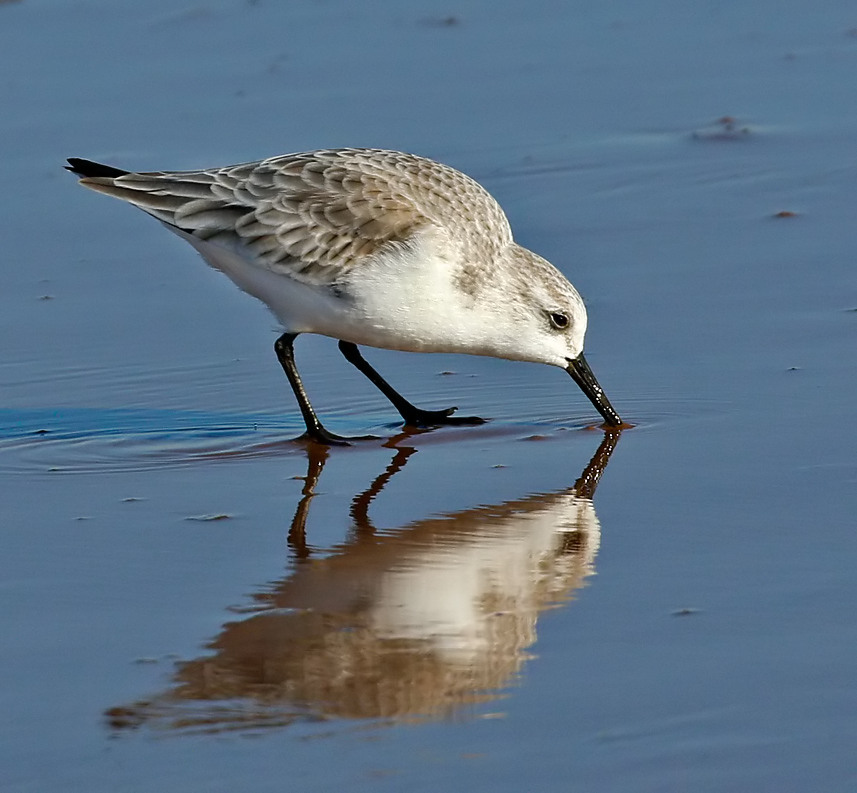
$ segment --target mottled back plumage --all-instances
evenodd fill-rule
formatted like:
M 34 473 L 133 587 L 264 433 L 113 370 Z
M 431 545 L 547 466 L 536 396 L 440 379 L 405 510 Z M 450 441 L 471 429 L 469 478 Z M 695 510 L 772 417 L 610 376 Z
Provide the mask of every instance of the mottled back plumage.
M 473 262 L 483 260 L 486 250 L 498 250 L 511 242 L 511 232 L 505 214 L 490 194 L 475 181 L 448 166 L 411 154 L 373 149 L 338 149 L 284 155 L 250 163 L 200 171 L 126 173 L 121 175 L 85 177 L 81 182 L 96 190 L 128 201 L 166 223 L 200 238 L 228 245 L 239 244 L 273 271 L 284 271 L 292 277 L 312 285 L 335 282 L 365 258 L 386 246 L 405 243 L 420 229 L 430 224 L 458 235 L 454 241 L 465 251 L 474 251 Z

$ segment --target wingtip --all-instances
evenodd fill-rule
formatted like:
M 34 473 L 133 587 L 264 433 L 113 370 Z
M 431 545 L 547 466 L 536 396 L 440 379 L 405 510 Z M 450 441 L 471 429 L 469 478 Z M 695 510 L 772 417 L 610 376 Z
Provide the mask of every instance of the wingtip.
M 85 159 L 81 158 L 72 157 L 67 159 L 68 165 L 64 166 L 66 170 L 85 178 L 97 178 L 101 177 L 114 178 L 128 174 L 130 172 Z

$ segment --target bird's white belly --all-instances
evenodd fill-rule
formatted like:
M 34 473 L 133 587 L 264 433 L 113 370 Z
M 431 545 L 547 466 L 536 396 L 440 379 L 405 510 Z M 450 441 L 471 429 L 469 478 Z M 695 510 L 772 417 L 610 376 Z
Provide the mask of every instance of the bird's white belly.
M 205 241 L 180 231 L 175 231 L 198 251 L 209 265 L 225 274 L 241 289 L 266 304 L 288 332 L 299 333 L 320 333 L 324 335 L 334 335 L 323 330 L 335 325 L 342 312 L 342 302 L 331 291 L 303 283 L 248 260 L 241 252 L 212 242 Z
M 190 242 L 210 265 L 224 273 L 240 288 L 266 304 L 288 332 L 319 334 L 364 345 L 404 351 L 437 352 L 464 352 L 474 354 L 491 354 L 490 349 L 483 349 L 485 341 L 492 338 L 492 325 L 455 284 L 449 262 L 422 247 L 389 253 L 363 262 L 344 276 L 341 289 L 307 284 L 248 260 L 242 252 L 180 232 L 180 236 Z

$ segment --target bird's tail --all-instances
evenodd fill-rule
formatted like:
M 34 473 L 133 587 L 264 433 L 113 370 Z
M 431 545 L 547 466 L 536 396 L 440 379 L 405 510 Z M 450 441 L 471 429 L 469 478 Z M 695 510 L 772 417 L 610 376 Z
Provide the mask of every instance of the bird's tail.
M 77 175 L 82 177 L 95 178 L 99 177 L 116 178 L 127 174 L 130 172 L 81 158 L 68 158 L 69 165 L 65 168 Z
M 234 169 L 230 170 L 231 186 L 218 183 L 218 171 L 152 172 L 131 172 L 79 158 L 69 158 L 67 169 L 80 177 L 80 184 L 90 189 L 128 202 L 168 225 L 199 238 L 206 239 L 221 233 L 236 234 L 236 224 L 247 216 L 253 217 L 253 205 L 245 202 L 238 193 L 244 191 L 245 178 Z

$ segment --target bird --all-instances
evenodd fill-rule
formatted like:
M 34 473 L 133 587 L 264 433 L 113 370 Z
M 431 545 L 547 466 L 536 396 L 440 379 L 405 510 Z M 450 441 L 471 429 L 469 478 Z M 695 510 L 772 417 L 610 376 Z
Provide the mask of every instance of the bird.
M 623 425 L 582 353 L 588 314 L 578 291 L 554 265 L 514 241 L 509 221 L 497 201 L 478 182 L 450 166 L 413 154 L 383 149 L 339 148 L 286 154 L 251 162 L 202 170 L 133 172 L 81 158 L 69 158 L 66 169 L 78 176 L 80 185 L 133 204 L 192 245 L 206 262 L 268 307 L 283 328 L 274 346 L 304 419 L 306 439 L 330 446 L 355 440 L 329 431 L 319 419 L 308 398 L 295 362 L 294 341 L 301 333 L 320 334 L 337 340 L 340 352 L 386 396 L 408 427 L 484 423 L 480 417 L 453 415 L 457 409 L 424 410 L 410 403 L 365 360 L 358 345 L 410 352 L 462 353 L 552 365 L 566 370 L 602 416 L 607 427 Z

